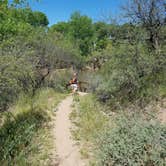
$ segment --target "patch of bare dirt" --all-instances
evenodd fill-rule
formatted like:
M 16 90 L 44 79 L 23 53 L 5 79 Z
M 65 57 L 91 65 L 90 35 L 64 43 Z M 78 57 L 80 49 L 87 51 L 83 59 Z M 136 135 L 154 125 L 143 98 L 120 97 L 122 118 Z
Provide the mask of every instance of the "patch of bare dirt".
M 163 99 L 161 103 L 157 105 L 157 110 L 159 111 L 158 116 L 159 121 L 160 120 L 162 124 L 166 124 L 166 99 L 164 99 L 164 101 Z

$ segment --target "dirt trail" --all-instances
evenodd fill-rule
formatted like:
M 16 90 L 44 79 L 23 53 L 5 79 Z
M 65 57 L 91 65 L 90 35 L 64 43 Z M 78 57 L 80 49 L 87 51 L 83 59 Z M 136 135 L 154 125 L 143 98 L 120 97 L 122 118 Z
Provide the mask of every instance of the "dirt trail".
M 161 109 L 159 113 L 158 118 L 161 122 L 162 124 L 166 124 L 166 109 L 162 108 L 164 109 Z
M 60 166 L 85 166 L 85 162 L 82 160 L 81 159 L 79 151 L 79 147 L 77 146 L 75 141 L 71 139 L 71 134 L 70 130 L 72 126 L 69 116 L 72 111 L 71 104 L 72 106 L 73 101 L 73 97 L 71 96 L 69 96 L 60 103 L 56 116 L 56 121 L 55 134 L 56 142 L 55 140 L 56 145 L 56 149 L 58 156 L 58 158 L 59 160 L 57 165 Z M 84 93 L 81 93 L 81 95 L 84 95 Z

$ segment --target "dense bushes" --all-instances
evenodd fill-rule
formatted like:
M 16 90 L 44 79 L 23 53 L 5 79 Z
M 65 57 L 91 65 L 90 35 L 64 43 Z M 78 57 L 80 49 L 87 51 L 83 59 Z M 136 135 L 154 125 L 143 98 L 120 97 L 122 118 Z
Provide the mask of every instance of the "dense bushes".
M 166 150 L 166 128 L 153 120 L 149 121 L 144 119 L 139 115 L 137 114 L 133 116 L 118 115 L 114 121 L 116 126 L 112 128 L 108 128 L 98 136 L 97 147 L 97 165 L 102 166 L 115 166 L 119 165 L 138 166 L 142 165 L 151 166 L 164 166 L 166 157 L 165 148 Z
M 62 45 L 63 38 L 58 38 L 58 34 L 53 34 L 56 36 L 52 36 L 45 32 L 46 28 L 41 28 L 33 29 L 33 27 L 29 33 L 29 36 L 13 36 L 12 38 L 1 41 L 0 50 L 0 84 L 0 110 L 6 110 L 13 101 L 17 98 L 20 93 L 28 93 L 33 96 L 36 90 L 41 87 L 46 86 L 50 84 L 46 78 L 54 71 L 57 69 L 61 69 L 67 67 L 75 66 L 79 66 L 82 61 L 79 57 L 75 48 L 73 48 L 72 44 L 68 45 L 68 43 L 64 41 Z M 55 89 L 59 88 L 64 90 L 66 81 L 64 83 L 62 79 L 68 79 L 69 81 L 69 76 L 65 78 L 61 78 L 56 76 L 54 79 L 54 85 Z M 61 79 L 62 81 L 59 81 Z
M 47 86 L 54 88 L 56 91 L 65 92 L 67 89 L 66 85 L 69 81 L 70 80 L 73 73 L 72 69 L 58 69 L 54 71 L 50 74 L 50 75 L 47 81 L 46 82 Z
M 9 104 L 13 102 L 18 96 L 19 93 L 24 92 L 31 92 L 32 90 L 32 86 L 35 75 L 33 70 L 33 66 L 25 61 L 25 57 L 22 57 L 18 59 L 14 56 L 6 55 L 0 57 L 0 65 L 1 63 L 0 72 L 0 111 L 5 110 L 8 108 Z M 21 69 L 25 68 L 24 69 L 24 70 Z
M 79 117 L 76 122 L 78 127 L 75 133 L 76 138 L 86 141 L 97 151 L 96 154 L 97 165 L 105 166 L 118 165 L 144 165 L 149 166 L 164 165 L 166 155 L 164 150 L 166 149 L 165 140 L 165 128 L 153 120 L 149 122 L 146 118 L 136 114 L 132 115 L 116 115 L 116 119 L 110 118 L 105 112 L 115 116 L 110 110 L 124 110 L 124 106 L 132 106 L 138 103 L 142 107 L 152 99 L 158 99 L 159 96 L 165 97 L 166 94 L 165 89 L 166 78 L 165 74 L 166 64 L 165 53 L 166 49 L 165 44 L 165 10 L 164 3 L 160 1 L 138 1 L 133 4 L 126 14 L 133 15 L 136 20 L 132 22 L 121 25 L 108 24 L 103 22 L 93 23 L 92 19 L 77 12 L 73 14 L 68 22 L 62 22 L 52 26 L 51 28 L 46 27 L 48 23 L 47 17 L 42 12 L 34 12 L 30 9 L 24 7 L 26 0 L 5 1 L 0 1 L 0 94 L 0 111 L 6 111 L 18 100 L 20 102 L 13 111 L 1 112 L 0 125 L 0 161 L 6 165 L 12 162 L 13 165 L 24 165 L 23 163 L 33 164 L 29 163 L 27 157 L 32 151 L 30 144 L 43 126 L 44 122 L 48 122 L 49 117 L 45 110 L 52 109 L 48 106 L 50 101 L 60 101 L 52 96 L 56 93 L 46 94 L 42 92 L 38 95 L 37 90 L 43 87 L 51 87 L 60 92 L 64 92 L 66 83 L 70 78 L 72 71 L 66 71 L 64 68 L 82 69 L 84 67 L 90 71 L 79 75 L 79 81 L 84 80 L 88 90 L 95 93 L 100 100 L 104 102 L 108 101 L 110 107 L 105 108 L 93 95 L 87 96 L 81 100 L 77 106 L 73 116 Z M 94 67 L 88 66 L 90 62 Z M 24 95 L 21 99 L 17 97 Z M 143 10 L 145 6 L 148 10 Z M 24 96 L 25 92 L 28 97 Z
M 150 99 L 155 98 L 160 95 L 159 92 L 159 87 L 165 84 L 164 74 L 166 62 L 164 58 L 164 53 L 160 54 L 156 54 L 150 51 L 146 48 L 140 43 L 136 45 L 130 45 L 127 43 L 123 43 L 118 46 L 114 46 L 111 50 L 108 50 L 108 60 L 102 67 L 98 74 L 101 78 L 100 85 L 96 89 L 100 99 L 104 101 L 108 99 L 119 102 L 122 104 L 126 102 L 133 102 L 137 101 L 137 102 L 142 104 Z
M 26 1 L 0 1 L 0 7 L 2 10 L 0 13 L 1 20 L 0 23 L 0 85 L 0 111 L 4 111 L 8 109 L 11 104 L 16 100 L 20 93 L 27 93 L 34 96 L 37 89 L 48 85 L 47 78 L 51 72 L 55 70 L 73 66 L 74 67 L 80 67 L 83 60 L 80 56 L 79 50 L 77 48 L 72 42 L 68 40 L 62 35 L 58 33 L 49 31 L 47 26 L 48 22 L 47 18 L 44 13 L 31 11 L 31 9 L 26 7 Z M 58 80 L 53 83 L 55 83 L 54 87 L 61 90 L 65 88 L 63 81 L 59 82 Z

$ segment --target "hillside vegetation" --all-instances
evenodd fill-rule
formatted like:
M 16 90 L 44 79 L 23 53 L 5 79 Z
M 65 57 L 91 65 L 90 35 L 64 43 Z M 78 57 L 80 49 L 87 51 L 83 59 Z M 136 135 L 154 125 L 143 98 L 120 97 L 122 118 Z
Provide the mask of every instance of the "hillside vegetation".
M 71 116 L 77 130 L 73 131 L 73 136 L 83 144 L 81 152 L 83 156 L 89 158 L 91 165 L 108 166 L 118 166 L 122 165 L 139 166 L 164 166 L 166 161 L 166 128 L 165 123 L 161 124 L 158 120 L 158 111 L 165 112 L 166 82 L 166 0 L 129 0 L 129 2 L 122 10 L 125 20 L 119 23 L 118 20 L 110 23 L 102 21 L 95 22 L 88 16 L 76 11 L 72 13 L 70 19 L 65 22 L 59 22 L 49 27 L 49 21 L 46 15 L 39 11 L 33 11 L 29 6 L 27 0 L 0 0 L 0 164 L 7 165 L 49 165 L 50 149 L 48 144 L 51 140 L 49 124 L 50 119 L 53 115 L 53 110 L 60 101 L 68 92 L 66 86 L 74 71 L 78 72 L 79 80 L 83 85 L 82 89 L 90 93 L 89 95 L 81 98 L 76 96 L 75 101 L 75 108 Z M 38 145 L 42 142 L 43 151 L 40 145 Z
M 82 98 L 76 99 L 74 110 L 72 114 L 71 113 L 71 118 L 75 127 L 73 130 L 73 135 L 76 140 L 80 143 L 81 148 L 80 152 L 85 159 L 89 159 L 89 165 L 105 166 L 120 165 L 138 166 L 142 165 L 151 166 L 165 166 L 165 150 L 166 146 L 165 142 L 166 138 L 166 127 L 157 120 L 153 111 L 149 109 L 146 113 L 142 110 L 140 108 L 128 110 L 124 108 L 115 113 L 111 112 L 109 108 L 105 107 L 92 95 L 89 95 Z M 107 114 L 103 112 L 107 110 Z

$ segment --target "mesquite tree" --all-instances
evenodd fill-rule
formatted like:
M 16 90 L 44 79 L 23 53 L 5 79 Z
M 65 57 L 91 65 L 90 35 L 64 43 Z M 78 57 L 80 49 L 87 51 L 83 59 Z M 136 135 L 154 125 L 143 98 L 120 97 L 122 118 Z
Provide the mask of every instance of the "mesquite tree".
M 166 0 L 129 0 L 129 2 L 126 7 L 124 7 L 125 12 L 127 17 L 131 19 L 134 23 L 137 23 L 143 26 L 147 32 L 148 36 L 148 39 L 150 46 L 156 50 L 158 50 L 160 47 L 161 42 L 160 38 L 162 37 L 161 34 L 161 29 L 165 26 L 166 22 Z

